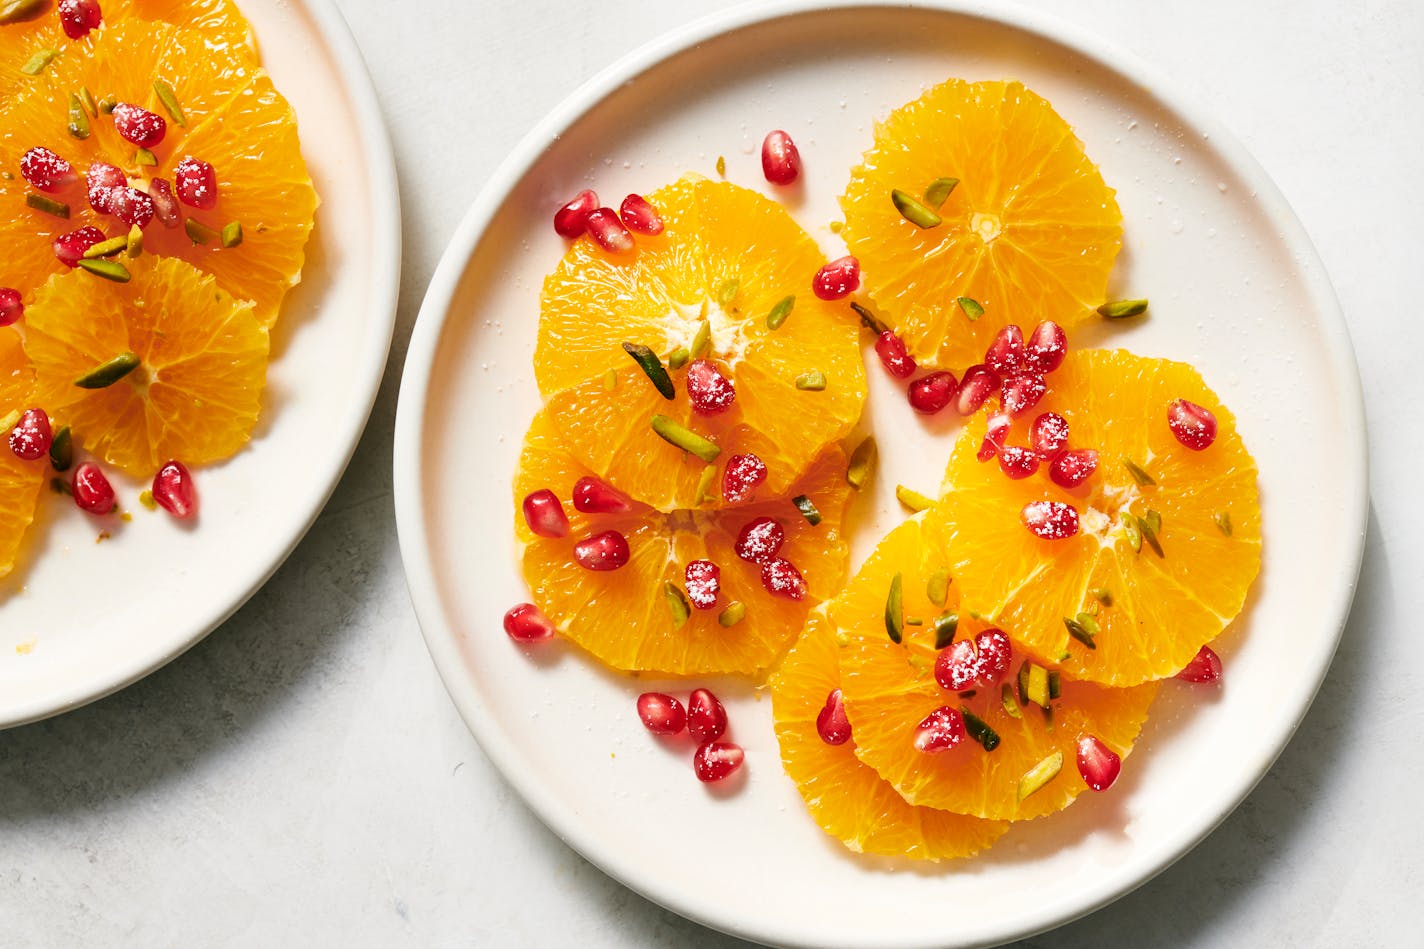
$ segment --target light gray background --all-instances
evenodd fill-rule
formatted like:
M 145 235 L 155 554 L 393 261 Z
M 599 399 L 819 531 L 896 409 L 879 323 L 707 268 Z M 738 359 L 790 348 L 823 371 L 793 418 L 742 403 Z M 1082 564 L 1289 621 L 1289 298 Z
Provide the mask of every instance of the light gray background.
M 392 361 L 368 430 L 332 502 L 287 564 L 235 617 L 175 663 L 114 697 L 51 721 L 0 733 L 0 941 L 7 945 L 528 945 L 532 946 L 741 945 L 657 908 L 601 874 L 550 834 L 491 769 L 441 688 L 414 621 L 397 552 L 391 494 L 391 442 L 400 364 L 425 285 L 449 236 L 486 177 L 525 131 L 581 81 L 647 39 L 730 2 L 413 0 L 338 0 L 368 60 L 394 142 L 405 211 L 404 289 Z M 1424 298 L 1424 5 L 1412 0 L 1358 2 L 1039 0 L 1027 4 L 1073 20 L 1153 62 L 1233 129 L 1279 184 L 1317 244 L 1345 308 L 1364 380 L 1370 422 L 1373 508 L 1359 593 L 1338 657 L 1312 710 L 1276 767 L 1236 813 L 1185 859 L 1112 907 L 1024 945 L 1346 946 L 1415 944 L 1418 893 L 1424 892 L 1424 832 L 1417 804 L 1424 778 L 1418 625 L 1405 617 L 1424 613 L 1424 523 L 1418 489 L 1424 421 L 1419 314 Z

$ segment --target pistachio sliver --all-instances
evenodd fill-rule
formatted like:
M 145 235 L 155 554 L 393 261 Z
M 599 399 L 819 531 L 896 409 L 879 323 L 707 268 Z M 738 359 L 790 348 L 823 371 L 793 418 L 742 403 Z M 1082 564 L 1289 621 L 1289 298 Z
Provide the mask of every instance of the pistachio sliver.
M 1153 522 L 1143 517 L 1137 517 L 1135 520 L 1142 539 L 1159 557 L 1165 557 L 1165 554 L 1153 525 Z
M 1093 615 L 1086 612 L 1079 612 L 1075 617 L 1075 621 L 1091 636 L 1096 637 L 1100 632 L 1100 627 L 1096 619 Z
M 1001 687 L 1001 704 L 1006 714 L 1015 719 L 1021 719 L 1022 715 L 1019 704 L 1015 697 L 1014 691 L 1014 687 L 1008 683 L 1004 683 Z
M 199 245 L 206 244 L 219 236 L 212 228 L 193 217 L 187 217 L 184 222 L 185 232 L 192 242 Z
M 897 484 L 895 493 L 898 500 L 907 508 L 913 512 L 918 513 L 931 507 L 934 503 L 933 499 L 903 485 Z
M 173 88 L 169 83 L 161 79 L 156 79 L 153 84 L 155 93 L 174 123 L 181 128 L 186 128 L 186 117 Z
M 97 107 L 98 114 L 102 114 L 107 115 L 112 113 L 117 104 L 117 98 L 111 94 L 98 100 Z
M 935 632 L 935 647 L 936 651 L 944 649 L 952 643 L 957 632 L 959 618 L 956 612 L 945 612 L 936 617 L 933 621 Z
M 803 494 L 793 498 L 793 503 L 809 524 L 815 526 L 821 523 L 822 517 L 818 509 L 808 496 Z
M 716 160 L 714 167 L 720 177 L 725 178 L 726 174 L 726 163 L 725 156 L 719 155 Z
M 37 50 L 24 64 L 20 70 L 23 75 L 36 76 L 42 73 L 59 53 L 59 50 L 48 48 Z
M 1217 513 L 1214 517 L 1214 522 L 1224 536 L 1231 537 L 1233 532 L 1232 522 L 1228 511 L 1224 511 Z
M 79 93 L 80 98 L 87 112 L 96 117 L 99 115 L 98 106 L 90 90 L 85 86 L 81 86 Z
M 940 568 L 930 575 L 926 584 L 926 591 L 928 599 L 935 605 L 942 608 L 947 601 L 949 588 L 952 579 L 948 568 Z
M 740 288 L 740 281 L 734 277 L 723 282 L 716 293 L 716 301 L 721 307 L 725 308 L 729 307 L 735 298 Z
M 1042 707 L 1047 707 L 1050 703 L 1048 670 L 1044 667 L 1030 662 L 1028 666 L 1028 672 L 1026 690 L 1028 700 Z
M 646 345 L 624 342 L 621 347 L 640 367 L 664 399 L 671 401 L 675 398 L 676 391 L 668 374 L 657 355 Z
M 699 506 L 715 499 L 712 492 L 717 470 L 716 465 L 709 465 L 705 466 L 700 476 L 696 491 L 696 502 Z
M 145 167 L 152 167 L 157 165 L 157 159 L 153 152 L 146 148 L 138 148 L 135 153 L 133 161 L 136 166 Z
M 125 235 L 101 241 L 92 245 L 82 254 L 82 259 L 96 259 L 110 256 L 124 250 L 127 246 L 129 240 Z
M 76 263 L 79 267 L 91 273 L 104 279 L 119 283 L 127 283 L 131 279 L 131 275 L 127 268 L 115 261 L 101 258 L 97 259 L 81 259 Z
M 1077 619 L 1064 617 L 1063 622 L 1070 636 L 1090 649 L 1096 650 L 1096 646 L 1093 633 L 1089 632 Z M 1078 614 L 1082 616 L 1087 614 Z
M 655 413 L 650 424 L 655 432 L 666 441 L 682 450 L 698 457 L 708 464 L 712 464 L 721 453 L 721 448 L 711 441 L 687 428 L 669 417 Z
M 1109 319 L 1119 319 L 1128 318 L 1142 314 L 1148 308 L 1148 299 L 1132 299 L 1108 302 L 1101 305 L 1095 310 L 1103 317 Z
M 972 298 L 962 296 L 957 298 L 956 302 L 970 321 L 975 321 L 983 315 L 984 311 L 984 307 L 977 301 Z
M 68 204 L 33 192 L 26 194 L 26 204 L 31 208 L 53 216 L 66 219 L 70 218 L 70 208 Z
M 784 323 L 794 308 L 796 297 L 792 295 L 788 295 L 777 303 L 768 314 L 766 321 L 767 328 L 771 330 L 779 329 Z
M 666 581 L 664 585 L 664 598 L 675 629 L 679 629 L 686 624 L 691 614 L 690 607 L 682 590 L 674 582 Z
M 1122 461 L 1123 466 L 1129 473 L 1139 487 L 1143 487 L 1156 484 L 1155 480 L 1145 469 L 1130 458 L 1124 457 Z
M 15 427 L 23 413 L 20 409 L 13 409 L 3 416 L 0 416 L 0 433 L 8 432 Z
M 852 301 L 850 305 L 857 314 L 864 326 L 878 336 L 889 328 L 873 314 L 869 309 L 858 303 Z
M 893 643 L 898 644 L 902 643 L 904 623 L 902 579 L 902 574 L 897 572 L 892 579 L 887 597 L 884 614 L 884 618 L 887 635 Z
M 72 92 L 69 97 L 68 120 L 67 130 L 72 137 L 81 140 L 88 139 L 91 133 L 89 117 L 78 94 Z
M 1126 539 L 1134 552 L 1140 552 L 1142 544 L 1142 536 L 1136 524 L 1136 518 L 1125 512 L 1121 516 L 1121 522 L 1123 526 Z
M 893 189 L 891 193 L 892 202 L 903 218 L 921 229 L 929 229 L 939 226 L 942 222 L 941 216 L 934 210 L 924 204 L 908 193 L 899 189 Z
M 136 258 L 142 255 L 143 249 L 143 230 L 139 226 L 133 225 L 125 239 L 126 243 L 126 250 L 128 258 Z
M 794 381 L 795 388 L 804 391 L 824 391 L 827 385 L 827 378 L 821 370 L 812 370 L 797 377 Z
M 739 601 L 733 601 L 718 615 L 718 623 L 724 627 L 733 627 L 745 617 L 747 610 L 745 604 Z
M 704 318 L 701 322 L 690 347 L 691 358 L 701 358 L 706 355 L 710 348 L 711 340 L 711 331 L 710 322 Z
M 678 347 L 669 354 L 667 362 L 668 368 L 675 370 L 681 369 L 690 361 L 691 355 L 688 347 Z
M 45 7 L 47 0 L 10 0 L 6 2 L 0 0 L 0 25 L 6 25 L 32 18 Z
M 1055 670 L 1051 670 L 1048 674 L 1048 696 L 1050 700 L 1058 699 L 1061 695 L 1061 676 L 1059 671 Z
M 966 733 L 983 747 L 986 752 L 990 752 L 997 748 L 1001 740 L 999 735 L 985 721 L 974 714 L 967 707 L 961 706 L 961 711 Z
M 847 482 L 854 488 L 858 490 L 869 481 L 874 471 L 877 458 L 877 446 L 873 435 L 863 439 L 853 452 L 849 461 L 846 476 Z
M 959 182 L 959 178 L 949 177 L 941 177 L 932 182 L 926 189 L 924 193 L 924 202 L 937 212 L 942 206 Z
M 50 462 L 55 471 L 62 472 L 68 470 L 72 462 L 72 434 L 69 425 L 64 425 L 54 434 L 49 451 Z
M 130 351 L 121 354 L 96 367 L 74 381 L 75 386 L 86 389 L 101 389 L 113 385 L 135 370 L 140 364 L 140 358 L 134 353 Z
M 1022 776 L 1018 785 L 1017 798 L 1020 802 L 1040 790 L 1054 779 L 1061 771 L 1064 758 L 1063 752 L 1059 750 L 1049 755 L 1037 763 Z

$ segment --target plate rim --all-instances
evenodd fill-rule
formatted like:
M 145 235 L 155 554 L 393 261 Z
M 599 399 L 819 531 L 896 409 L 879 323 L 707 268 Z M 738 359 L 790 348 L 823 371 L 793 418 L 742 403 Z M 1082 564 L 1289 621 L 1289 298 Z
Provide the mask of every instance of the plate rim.
M 1356 490 L 1345 501 L 1345 522 L 1359 525 L 1352 550 L 1340 561 L 1342 582 L 1333 595 L 1326 625 L 1334 633 L 1310 674 L 1295 682 L 1289 700 L 1298 711 L 1253 773 L 1243 771 L 1217 814 L 1160 845 L 1149 860 L 1130 863 L 1131 872 L 1078 900 L 1019 916 L 988 944 L 1028 937 L 1061 926 L 1114 902 L 1157 876 L 1196 846 L 1237 809 L 1279 758 L 1308 712 L 1337 652 L 1358 583 L 1368 525 L 1368 443 L 1362 384 L 1344 313 L 1317 249 L 1275 182 L 1231 131 L 1153 65 L 1115 43 L 1057 16 L 1014 3 L 968 0 L 752 0 L 674 28 L 626 54 L 585 81 L 533 126 L 491 174 L 451 237 L 430 280 L 413 329 L 402 373 L 394 435 L 393 490 L 398 538 L 407 585 L 421 632 L 444 687 L 482 750 L 528 806 L 561 840 L 608 875 L 664 908 L 713 929 L 745 939 L 811 946 L 806 934 L 779 927 L 742 927 L 700 906 L 687 905 L 675 888 L 592 842 L 575 813 L 542 787 L 527 769 L 471 682 L 463 676 L 457 633 L 446 620 L 438 593 L 423 514 L 426 507 L 420 449 L 436 352 L 464 272 L 503 201 L 560 135 L 627 83 L 671 58 L 727 33 L 795 16 L 890 8 L 966 16 L 1063 47 L 1113 73 L 1211 138 L 1209 146 L 1249 183 L 1267 219 L 1277 226 L 1282 244 L 1297 253 L 1306 295 L 1319 306 L 1328 365 L 1342 398 L 1342 456 L 1351 459 Z M 954 934 L 924 932 L 876 941 L 882 948 L 943 945 Z M 868 944 L 818 932 L 816 945 L 857 948 Z

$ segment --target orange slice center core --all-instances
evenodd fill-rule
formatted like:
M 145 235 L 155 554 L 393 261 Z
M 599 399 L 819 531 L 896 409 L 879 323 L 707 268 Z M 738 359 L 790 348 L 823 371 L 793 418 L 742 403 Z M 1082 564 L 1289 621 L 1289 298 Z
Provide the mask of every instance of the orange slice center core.
M 1002 231 L 1002 222 L 997 214 L 977 212 L 971 216 L 970 223 L 971 230 L 978 235 L 984 243 L 990 243 L 999 236 Z

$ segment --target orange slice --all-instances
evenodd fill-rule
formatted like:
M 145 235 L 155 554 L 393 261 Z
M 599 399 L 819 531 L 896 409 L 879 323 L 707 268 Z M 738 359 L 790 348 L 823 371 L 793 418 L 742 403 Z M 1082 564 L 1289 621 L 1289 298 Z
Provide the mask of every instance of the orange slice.
M 19 458 L 8 448 L 9 427 L 0 430 L 0 578 L 12 571 L 23 538 L 34 518 L 38 498 L 47 468 L 44 460 L 26 461 Z M 28 364 L 17 331 L 9 327 L 0 329 L 0 418 L 32 407 L 33 373 Z
M 922 364 L 959 369 L 978 362 L 999 329 L 1012 322 L 1030 327 L 1048 318 L 1069 329 L 1103 301 L 1108 274 L 1120 247 L 1121 216 L 1114 196 L 1069 126 L 1046 101 L 1017 82 L 969 82 L 952 78 L 891 113 L 877 128 L 874 144 L 854 170 L 841 203 L 846 216 L 843 237 L 862 265 L 864 286 L 885 319 L 900 332 L 914 357 Z M 891 198 L 897 188 L 921 201 L 932 182 L 948 177 L 959 181 L 937 212 L 942 223 L 925 229 L 904 217 Z M 984 310 L 976 320 L 956 300 L 971 299 Z
M 833 447 L 814 463 L 795 491 L 812 499 L 823 519 L 813 527 L 787 498 L 710 512 L 678 511 L 668 515 L 636 502 L 623 514 L 581 514 L 569 502 L 574 482 L 593 473 L 570 456 L 546 412 L 534 418 L 526 438 L 515 486 L 516 507 L 530 492 L 548 488 L 563 500 L 571 527 L 561 539 L 535 536 L 517 515 L 517 535 L 523 544 L 522 567 L 534 600 L 562 633 L 612 668 L 687 675 L 717 673 L 754 674 L 770 666 L 796 637 L 810 608 L 839 589 L 846 571 L 847 547 L 841 533 L 842 517 L 849 498 L 843 454 Z M 785 528 L 785 542 L 780 554 L 798 567 L 810 592 L 799 602 L 766 592 L 757 566 L 739 559 L 732 548 L 743 525 L 761 515 L 775 518 Z M 669 609 L 667 585 L 683 586 L 687 562 L 708 559 L 721 569 L 721 594 L 715 609 L 692 609 L 688 620 L 679 627 Z M 612 529 L 625 535 L 631 555 L 626 566 L 599 573 L 579 566 L 572 553 L 577 540 Z M 745 617 L 726 627 L 718 619 L 732 602 L 745 606 Z
M 611 257 L 586 237 L 574 243 L 544 285 L 541 320 L 534 363 L 540 391 L 549 398 L 549 416 L 572 454 L 619 489 L 663 511 L 697 507 L 702 463 L 660 438 L 649 425 L 658 413 L 713 441 L 723 451 L 719 461 L 751 450 L 768 466 L 767 492 L 783 493 L 831 443 L 843 438 L 860 416 L 866 391 L 856 318 L 815 298 L 809 281 L 825 260 L 821 251 L 779 204 L 738 186 L 688 177 L 647 196 L 667 224 L 663 235 L 638 237 L 637 255 Z M 679 348 L 690 350 L 704 322 L 711 334 L 708 357 L 735 386 L 736 398 L 723 414 L 705 417 L 694 413 L 685 390 L 686 368 L 669 371 L 676 397 L 667 401 L 621 347 L 624 342 L 647 346 L 665 361 Z M 768 315 L 790 296 L 795 304 L 778 329 L 768 328 Z M 796 380 L 814 372 L 824 375 L 824 389 L 798 388 Z
M 80 271 L 51 278 L 26 312 L 26 350 L 37 375 L 36 401 L 69 425 L 86 448 L 133 475 L 146 478 L 168 459 L 196 465 L 228 458 L 248 441 L 259 412 L 268 354 L 268 334 L 255 317 L 251 304 L 237 300 L 215 285 L 214 279 L 180 260 L 146 257 L 125 261 L 133 273 L 130 283 L 116 284 Z M 104 389 L 76 387 L 75 380 L 128 351 L 139 356 L 140 366 Z
M 842 688 L 858 756 L 912 804 L 998 820 L 1032 819 L 1064 808 L 1086 787 L 1075 766 L 1077 737 L 1093 734 L 1125 759 L 1139 731 L 1156 690 L 1156 683 L 1129 689 L 1115 689 L 1062 678 L 1060 697 L 1052 702 L 1051 722 L 1038 705 L 1024 704 L 1011 713 L 1003 700 L 1003 689 L 1014 690 L 1015 674 L 1024 658 L 1016 638 L 1010 673 L 999 683 L 956 694 L 944 690 L 935 679 L 935 617 L 946 611 L 959 612 L 958 639 L 970 637 L 987 626 L 958 608 L 959 577 L 950 584 L 943 607 L 929 599 L 929 579 L 952 564 L 917 520 L 908 521 L 887 535 L 828 610 L 843 642 L 839 654 Z M 916 728 L 930 713 L 943 706 L 970 711 L 997 733 L 1001 742 L 990 752 L 969 736 L 954 747 L 932 755 L 915 747 Z M 904 615 L 923 624 L 905 626 L 901 645 L 890 641 L 886 625 L 887 599 L 894 575 L 901 576 Z M 1020 787 L 1030 770 L 1061 753 L 1062 769 L 1042 787 L 1020 799 Z
M 1070 425 L 1069 447 L 1097 449 L 1100 466 L 1085 483 L 1070 491 L 1058 487 L 1042 473 L 1016 482 L 1005 477 L 994 462 L 981 463 L 974 458 L 986 428 L 982 417 L 971 422 L 957 442 L 946 476 L 952 489 L 928 517 L 968 603 L 1009 631 L 1042 661 L 1058 661 L 1073 676 L 1121 686 L 1174 675 L 1238 615 L 1259 569 L 1261 542 L 1256 467 L 1237 432 L 1233 416 L 1190 365 L 1117 351 L 1076 351 L 1051 378 L 1052 389 L 1034 411 L 1060 413 Z M 1181 397 L 1213 411 L 1219 424 L 1215 442 L 1203 451 L 1191 451 L 1176 440 L 1167 423 L 1168 406 Z M 1079 512 L 1081 533 L 1065 540 L 1042 540 L 1027 531 L 1019 519 L 1023 506 L 1039 499 L 1067 503 Z M 1147 541 L 1135 551 L 1122 516 L 1147 517 L 1150 510 L 1160 514 L 1160 557 Z M 1091 649 L 1068 634 L 1064 619 L 1092 613 L 1100 630 Z M 1140 485 L 1125 462 L 1140 466 L 1155 483 Z M 1009 442 L 1027 440 L 1022 422 Z M 1105 591 L 1112 604 L 1103 605 L 1094 591 Z
M 854 737 L 839 745 L 826 744 L 817 731 L 817 719 L 831 692 L 841 686 L 837 646 L 828 621 L 812 613 L 804 633 L 770 680 L 775 728 L 784 765 L 818 824 L 854 852 L 932 860 L 966 857 L 989 846 L 1008 830 L 1008 822 L 989 821 L 941 810 L 910 805 L 874 771 L 856 758 Z

